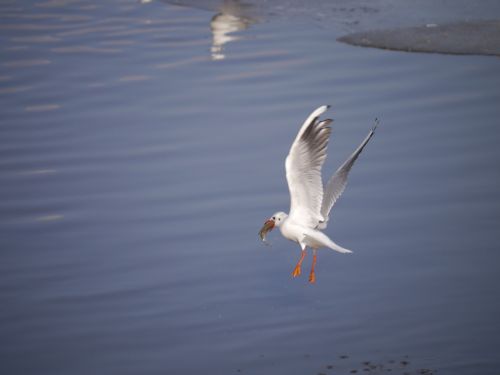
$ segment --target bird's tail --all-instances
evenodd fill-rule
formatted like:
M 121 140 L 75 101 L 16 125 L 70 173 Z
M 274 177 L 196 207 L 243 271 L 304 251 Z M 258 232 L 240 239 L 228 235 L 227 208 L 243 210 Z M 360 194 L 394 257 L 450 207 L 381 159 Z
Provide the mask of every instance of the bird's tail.
M 329 237 L 322 232 L 314 230 L 306 234 L 304 234 L 304 238 L 310 247 L 314 248 L 327 247 L 335 251 L 342 253 L 352 253 L 352 251 L 342 247 L 333 242 Z
M 328 245 L 329 248 L 335 251 L 342 253 L 352 253 L 352 251 L 342 247 L 338 245 L 332 241 L 330 239 L 330 243 Z

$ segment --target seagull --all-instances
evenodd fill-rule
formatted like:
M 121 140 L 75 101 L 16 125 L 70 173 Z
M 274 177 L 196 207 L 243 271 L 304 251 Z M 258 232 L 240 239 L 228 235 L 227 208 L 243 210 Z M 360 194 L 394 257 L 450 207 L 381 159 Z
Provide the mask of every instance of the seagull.
M 309 283 L 316 283 L 315 269 L 317 258 L 317 248 L 328 248 L 344 254 L 353 252 L 338 245 L 322 232 L 327 226 L 331 209 L 345 189 L 349 172 L 362 151 L 374 134 L 379 120 L 375 120 L 375 125 L 355 151 L 350 156 L 336 171 L 323 188 L 321 170 L 327 155 L 327 147 L 331 131 L 332 119 L 319 120 L 320 115 L 327 111 L 330 106 L 323 105 L 312 112 L 302 125 L 291 147 L 285 163 L 286 171 L 286 177 L 290 194 L 290 213 L 277 212 L 267 219 L 259 233 L 261 239 L 265 242 L 267 233 L 271 231 L 275 226 L 279 227 L 281 234 L 287 239 L 299 244 L 301 248 L 301 256 L 292 273 L 293 278 L 301 275 L 301 266 L 306 254 L 307 246 L 313 251 L 313 260 L 309 278 Z

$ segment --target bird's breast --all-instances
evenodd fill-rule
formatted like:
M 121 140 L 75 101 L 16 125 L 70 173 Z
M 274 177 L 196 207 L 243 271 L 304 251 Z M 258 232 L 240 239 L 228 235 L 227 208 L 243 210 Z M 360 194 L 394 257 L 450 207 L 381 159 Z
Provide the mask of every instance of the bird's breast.
M 300 242 L 302 240 L 304 231 L 302 227 L 295 224 L 287 220 L 280 226 L 280 230 L 283 236 L 284 237 L 289 240 L 296 242 Z

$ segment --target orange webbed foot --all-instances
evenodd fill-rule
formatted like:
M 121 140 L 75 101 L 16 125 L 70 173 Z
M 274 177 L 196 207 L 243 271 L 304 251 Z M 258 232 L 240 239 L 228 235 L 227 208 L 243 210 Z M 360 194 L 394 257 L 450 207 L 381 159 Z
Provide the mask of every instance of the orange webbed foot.
M 309 283 L 314 284 L 316 281 L 316 277 L 314 272 L 311 272 L 309 276 Z
M 313 249 L 313 260 L 311 269 L 309 277 L 309 282 L 312 284 L 316 282 L 315 269 L 316 264 L 317 260 L 316 249 Z
M 301 267 L 300 265 L 296 265 L 292 273 L 292 275 L 294 278 L 300 276 L 301 272 Z
M 300 275 L 301 273 L 301 265 L 303 261 L 306 254 L 306 252 L 304 248 L 301 252 L 301 256 L 294 269 L 292 273 L 292 275 L 294 278 Z

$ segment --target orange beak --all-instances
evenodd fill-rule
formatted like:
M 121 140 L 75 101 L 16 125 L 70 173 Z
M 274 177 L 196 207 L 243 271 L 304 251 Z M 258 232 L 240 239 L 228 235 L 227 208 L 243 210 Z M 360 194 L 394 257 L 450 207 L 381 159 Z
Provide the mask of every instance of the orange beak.
M 260 235 L 261 240 L 265 242 L 267 233 L 271 231 L 275 226 L 275 224 L 274 220 L 270 219 L 266 221 L 263 226 L 259 232 L 259 237 Z

